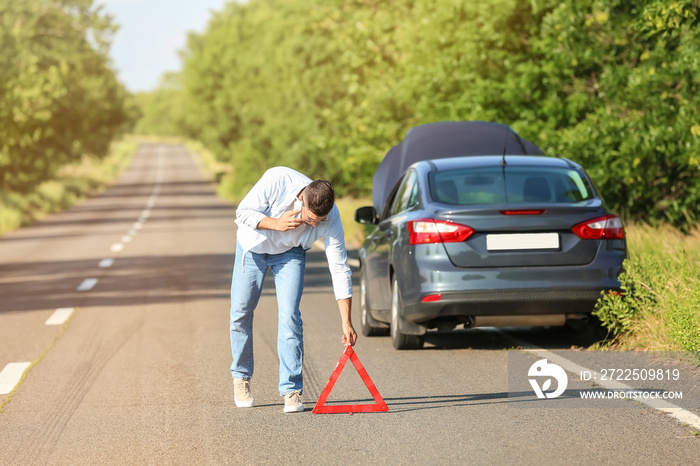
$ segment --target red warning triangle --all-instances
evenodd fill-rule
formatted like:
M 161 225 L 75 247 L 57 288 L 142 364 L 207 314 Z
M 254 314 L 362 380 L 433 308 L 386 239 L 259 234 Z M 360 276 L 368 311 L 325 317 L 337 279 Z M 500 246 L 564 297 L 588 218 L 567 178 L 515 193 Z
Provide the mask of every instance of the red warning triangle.
M 312 412 L 317 414 L 322 413 L 351 413 L 374 412 L 387 412 L 389 408 L 379 393 L 377 389 L 355 353 L 351 346 L 347 346 L 321 395 L 318 400 Z M 341 373 L 344 369 L 348 359 L 350 359 L 377 404 L 344 405 L 324 406 L 325 403 Z

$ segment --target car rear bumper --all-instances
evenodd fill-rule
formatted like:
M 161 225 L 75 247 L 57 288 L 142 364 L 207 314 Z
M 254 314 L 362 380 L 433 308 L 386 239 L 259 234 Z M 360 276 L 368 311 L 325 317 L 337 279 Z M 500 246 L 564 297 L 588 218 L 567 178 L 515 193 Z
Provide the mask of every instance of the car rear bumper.
M 436 319 L 448 317 L 464 317 L 518 315 L 587 314 L 591 312 L 601 295 L 601 289 L 510 289 L 508 290 L 487 290 L 452 292 L 445 292 L 439 301 L 429 302 L 404 303 L 403 316 L 405 320 L 414 323 L 421 323 Z
M 444 255 L 430 252 L 427 248 L 415 248 L 415 267 L 401 269 L 401 271 L 413 271 L 400 277 L 404 319 L 409 322 L 421 324 L 432 320 L 454 317 L 519 315 L 588 314 L 592 312 L 602 292 L 611 290 L 620 291 L 618 278 L 626 252 L 603 247 L 591 263 L 577 266 L 477 268 L 462 268 L 454 266 Z M 429 302 L 421 301 L 427 296 L 441 294 L 440 300 Z

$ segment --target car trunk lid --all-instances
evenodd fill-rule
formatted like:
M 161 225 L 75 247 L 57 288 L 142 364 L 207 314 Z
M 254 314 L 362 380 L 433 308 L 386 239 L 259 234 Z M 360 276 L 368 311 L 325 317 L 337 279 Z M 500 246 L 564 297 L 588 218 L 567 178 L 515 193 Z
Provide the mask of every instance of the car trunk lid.
M 475 232 L 464 241 L 458 242 L 445 242 L 444 247 L 451 261 L 458 267 L 503 267 L 562 266 L 583 265 L 591 262 L 595 258 L 601 240 L 585 240 L 580 238 L 572 231 L 572 227 L 587 220 L 600 216 L 602 211 L 599 203 L 594 202 L 587 205 L 569 206 L 555 206 L 519 205 L 515 207 L 506 205 L 496 206 L 492 209 L 485 209 L 481 205 L 479 209 L 436 212 L 435 218 L 471 227 Z

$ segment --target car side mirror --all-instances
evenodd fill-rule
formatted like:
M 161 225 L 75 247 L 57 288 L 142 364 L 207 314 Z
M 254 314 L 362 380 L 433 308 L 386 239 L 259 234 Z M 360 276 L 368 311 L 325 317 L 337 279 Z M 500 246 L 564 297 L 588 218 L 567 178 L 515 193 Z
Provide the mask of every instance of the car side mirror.
M 378 224 L 378 217 L 376 211 L 373 206 L 365 206 L 367 207 L 362 207 L 356 210 L 355 213 L 354 219 L 357 223 L 364 224 Z

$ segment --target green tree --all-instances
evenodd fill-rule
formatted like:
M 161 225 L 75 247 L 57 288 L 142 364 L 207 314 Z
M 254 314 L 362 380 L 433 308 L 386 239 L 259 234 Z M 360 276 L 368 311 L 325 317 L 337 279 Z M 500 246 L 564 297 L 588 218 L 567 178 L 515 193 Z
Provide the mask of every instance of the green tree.
M 127 93 L 117 80 L 107 57 L 108 47 L 115 28 L 108 16 L 92 5 L 92 0 L 0 0 L 0 132 L 3 136 L 0 146 L 0 182 L 3 191 L 27 191 L 40 182 L 51 177 L 58 167 L 88 154 L 104 156 L 113 137 L 129 123 L 129 116 L 123 106 Z
M 315 176 L 332 179 L 340 194 L 369 195 L 373 171 L 387 151 L 415 125 L 442 120 L 488 120 L 506 123 L 553 155 L 571 158 L 587 167 L 611 207 L 631 218 L 670 222 L 685 229 L 696 222 L 700 192 L 700 128 L 698 86 L 700 60 L 697 1 L 693 0 L 666 1 L 582 0 L 491 0 L 467 3 L 461 0 L 252 0 L 245 4 L 231 3 L 213 19 L 205 33 L 191 36 L 183 56 L 182 80 L 185 115 L 181 130 L 201 140 L 235 169 L 238 192 L 243 192 L 267 167 L 288 164 Z
M 634 219 L 655 222 L 666 221 L 685 229 L 698 220 L 696 207 L 700 201 L 699 167 L 700 131 L 698 110 L 700 102 L 698 92 L 700 57 L 697 2 L 648 0 L 640 2 L 567 0 L 550 6 L 551 10 L 543 19 L 539 32 L 531 37 L 532 61 L 519 67 L 506 87 L 517 91 L 507 94 L 516 112 L 514 127 L 538 142 L 547 153 L 572 158 L 587 167 L 613 208 Z

